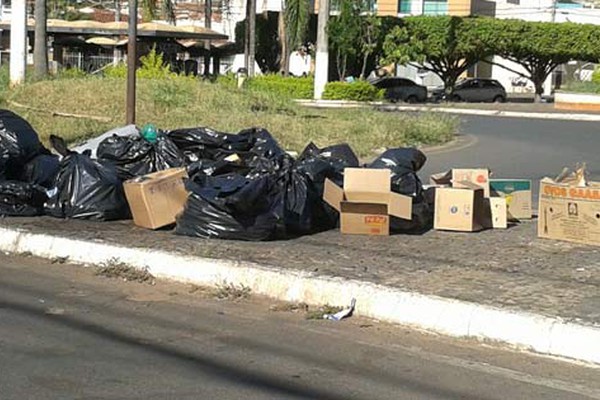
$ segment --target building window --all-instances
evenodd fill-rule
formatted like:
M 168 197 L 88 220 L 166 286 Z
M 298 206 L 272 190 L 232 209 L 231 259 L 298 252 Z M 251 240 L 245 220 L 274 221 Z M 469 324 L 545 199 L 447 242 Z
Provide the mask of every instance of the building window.
M 423 9 L 423 15 L 444 15 L 448 14 L 448 5 L 447 1 L 443 0 L 424 0 Z
M 410 14 L 411 12 L 411 0 L 398 0 L 398 7 L 397 12 L 400 14 Z

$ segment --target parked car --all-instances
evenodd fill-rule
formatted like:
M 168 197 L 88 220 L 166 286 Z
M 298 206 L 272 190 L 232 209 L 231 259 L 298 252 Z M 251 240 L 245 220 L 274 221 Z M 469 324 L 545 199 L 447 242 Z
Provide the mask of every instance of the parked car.
M 401 101 L 409 103 L 424 102 L 427 100 L 427 89 L 425 86 L 419 85 L 410 79 L 397 77 L 383 77 L 370 82 L 376 87 L 380 89 L 385 89 L 384 98 L 393 102 Z
M 498 81 L 493 79 L 474 78 L 462 79 L 457 83 L 451 94 L 447 100 L 454 101 L 479 102 L 505 102 L 507 97 L 506 90 Z M 446 98 L 445 92 L 443 87 L 439 87 L 432 91 L 433 100 L 442 100 Z

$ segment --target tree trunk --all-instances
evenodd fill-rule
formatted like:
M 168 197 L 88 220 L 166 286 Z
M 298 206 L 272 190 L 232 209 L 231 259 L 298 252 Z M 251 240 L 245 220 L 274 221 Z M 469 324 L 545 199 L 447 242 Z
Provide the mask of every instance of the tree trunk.
M 34 52 L 34 75 L 35 79 L 44 79 L 48 73 L 48 61 L 47 38 L 47 19 L 46 0 L 35 0 L 35 9 L 34 13 L 35 21 L 35 28 L 34 41 L 35 45 Z
M 364 79 L 365 77 L 367 63 L 368 61 L 369 53 L 365 53 L 363 57 L 363 61 L 360 75 L 360 79 Z
M 454 88 L 455 85 L 458 78 L 458 75 L 452 72 L 450 72 L 445 74 L 444 81 L 444 89 L 446 96 L 446 100 L 450 100 L 451 99 Z
M 544 91 L 544 87 L 543 86 L 545 79 L 539 80 L 540 79 L 536 79 L 533 81 L 535 88 L 534 103 L 541 103 L 541 99 Z
M 254 68 L 255 64 L 256 44 L 256 0 L 248 0 L 249 12 L 249 19 L 248 26 L 249 30 L 248 45 L 248 77 L 254 77 L 255 72 Z
M 289 54 L 288 43 L 286 32 L 287 28 L 285 22 L 285 11 L 282 7 L 282 10 L 279 14 L 278 23 L 278 31 L 280 41 L 281 55 L 280 72 L 285 76 L 289 76 Z

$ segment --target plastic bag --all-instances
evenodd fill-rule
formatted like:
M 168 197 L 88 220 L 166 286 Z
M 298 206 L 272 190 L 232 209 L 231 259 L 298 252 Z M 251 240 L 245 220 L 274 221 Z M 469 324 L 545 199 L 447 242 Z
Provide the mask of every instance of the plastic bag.
M 425 201 L 422 184 L 417 174 L 426 162 L 426 156 L 419 150 L 415 148 L 394 148 L 386 151 L 366 167 L 371 168 L 387 168 L 391 170 L 391 188 L 393 192 L 413 197 L 412 217 L 410 221 L 398 218 L 392 216 L 390 220 L 390 230 L 409 233 L 419 233 L 424 231 L 430 229 L 433 221 L 433 209 L 432 205 Z
M 254 241 L 271 239 L 277 235 L 277 231 L 282 229 L 283 222 L 281 218 L 282 194 L 273 176 L 268 175 L 252 180 L 236 174 L 228 174 L 215 177 L 205 176 L 199 176 L 196 181 L 189 180 L 186 185 L 190 195 L 182 213 L 177 218 L 176 233 L 180 235 L 194 236 L 206 238 L 216 238 Z
M 46 188 L 50 188 L 54 186 L 55 180 L 60 168 L 58 156 L 42 154 L 37 156 L 26 164 L 24 166 L 18 178 L 18 180 L 35 184 L 42 186 Z
M 24 165 L 39 154 L 50 154 L 48 150 L 43 146 L 39 140 L 37 133 L 27 121 L 16 114 L 8 110 L 0 109 L 0 170 L 6 179 L 15 179 L 19 176 Z
M 129 207 L 125 197 L 122 182 L 118 177 L 115 168 L 111 165 L 105 165 L 91 158 L 88 153 L 80 154 L 68 150 L 63 140 L 55 136 L 51 136 L 50 140 L 56 151 L 63 156 L 60 165 L 60 169 L 56 179 L 56 186 L 51 197 L 46 204 L 46 212 L 50 215 L 61 218 L 85 219 L 103 221 L 126 219 L 130 217 Z
M 0 183 L 0 216 L 37 216 L 43 214 L 44 204 L 48 198 L 44 188 L 34 184 L 16 181 L 4 181 Z
M 186 163 L 193 163 L 204 159 L 216 161 L 224 158 L 234 153 L 243 153 L 249 151 L 252 146 L 252 137 L 248 135 L 238 135 L 219 132 L 207 127 L 198 127 L 194 128 L 190 128 L 173 130 L 167 133 L 168 136 L 185 156 Z
M 182 167 L 184 164 L 183 156 L 173 142 L 167 137 L 163 135 L 158 136 L 156 143 L 151 143 L 140 137 L 131 136 L 123 137 L 115 135 L 106 139 L 99 144 L 97 152 L 98 159 L 103 162 L 108 162 L 115 165 L 119 177 L 124 180 L 158 171 L 176 167 Z

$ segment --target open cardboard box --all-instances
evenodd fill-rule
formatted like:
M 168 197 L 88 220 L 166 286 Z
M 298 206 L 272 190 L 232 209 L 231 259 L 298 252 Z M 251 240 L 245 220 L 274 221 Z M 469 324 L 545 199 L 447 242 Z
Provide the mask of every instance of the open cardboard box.
M 391 216 L 410 220 L 412 216 L 412 197 L 406 196 L 391 192 L 391 171 L 387 169 L 347 168 L 344 171 L 344 185 L 343 189 L 327 178 L 325 183 L 323 199 L 340 213 L 340 231 L 345 234 L 389 235 L 389 220 Z
M 585 182 L 583 186 L 575 182 L 558 182 L 549 178 L 544 178 L 540 183 L 538 218 L 538 237 L 561 240 L 593 245 L 600 245 L 600 182 Z

